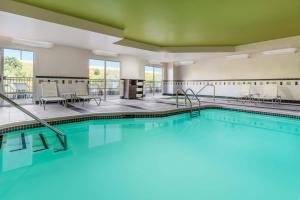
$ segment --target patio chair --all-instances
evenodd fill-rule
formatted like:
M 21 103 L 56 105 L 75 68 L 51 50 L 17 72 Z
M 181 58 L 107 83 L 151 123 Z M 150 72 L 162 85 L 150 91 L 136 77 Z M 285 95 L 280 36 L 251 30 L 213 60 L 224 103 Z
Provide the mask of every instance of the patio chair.
M 46 105 L 49 102 L 55 102 L 62 103 L 63 106 L 66 106 L 66 99 L 59 96 L 58 93 L 57 83 L 55 82 L 45 82 L 41 83 L 41 90 L 40 105 L 43 105 L 45 111 Z
M 249 98 L 250 102 L 256 104 L 260 101 L 260 97 L 262 93 L 262 89 L 260 85 L 251 85 L 250 90 Z
M 101 91 L 98 85 L 94 84 L 91 84 L 89 85 L 85 83 L 79 83 L 76 85 L 75 94 L 75 95 L 78 100 L 82 100 L 84 106 L 85 101 L 87 101 L 94 100 L 98 106 L 100 105 L 101 101 L 102 100 L 100 94 L 101 96 Z
M 273 103 L 281 103 L 281 96 L 278 95 L 278 88 L 277 84 L 266 84 L 268 85 L 264 85 L 262 94 L 260 94 L 259 98 L 261 102 L 267 101 L 271 101 Z
M 10 86 L 14 91 L 15 89 L 16 94 L 16 98 L 20 97 L 20 96 L 26 99 L 29 92 L 29 88 L 26 83 L 11 83 Z
M 247 85 L 241 85 L 239 88 L 238 92 L 238 96 L 237 100 L 242 102 L 243 103 L 247 101 L 247 100 L 251 100 L 250 87 L 251 85 L 249 84 L 245 84 Z

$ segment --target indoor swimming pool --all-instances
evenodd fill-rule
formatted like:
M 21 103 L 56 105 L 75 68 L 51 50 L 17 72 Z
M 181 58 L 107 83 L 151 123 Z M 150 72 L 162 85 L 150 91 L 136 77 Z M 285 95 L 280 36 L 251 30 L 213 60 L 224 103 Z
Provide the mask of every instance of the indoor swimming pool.
M 83 200 L 184 200 L 242 200 L 300 200 L 300 119 L 289 118 L 217 109 L 207 109 L 201 111 L 200 117 L 191 118 L 189 113 L 159 118 L 141 118 L 92 120 L 65 124 L 54 126 L 68 136 L 68 150 L 64 151 L 60 140 L 48 128 L 36 128 L 8 133 L 4 136 L 0 154 L 1 165 L 0 178 L 0 200 Z

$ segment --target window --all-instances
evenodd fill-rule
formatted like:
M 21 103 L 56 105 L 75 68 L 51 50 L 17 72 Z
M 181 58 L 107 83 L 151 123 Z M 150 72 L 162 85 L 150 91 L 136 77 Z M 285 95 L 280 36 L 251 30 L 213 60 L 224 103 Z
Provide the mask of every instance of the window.
M 162 78 L 163 72 L 161 67 L 149 66 L 145 66 L 145 92 L 146 96 L 148 94 L 154 95 L 163 93 L 162 92 L 162 82 L 163 76 Z
M 98 84 L 102 90 L 105 99 L 108 98 L 112 98 L 119 97 L 120 81 L 120 62 L 115 61 L 111 61 L 99 60 L 90 59 L 89 62 L 89 76 L 91 84 Z
M 110 61 L 106 61 L 106 95 L 110 97 L 110 98 L 115 97 L 119 97 L 120 83 L 120 62 Z
M 105 61 L 101 60 L 94 60 L 90 59 L 89 62 L 89 76 L 91 84 L 95 84 L 99 85 L 104 94 L 105 86 Z
M 104 80 L 105 76 L 104 77 L 105 73 L 105 61 L 101 60 L 94 60 L 90 59 L 89 62 L 89 78 L 92 79 Z
M 32 77 L 33 75 L 33 52 L 17 50 L 9 49 L 4 49 L 4 68 L 3 75 L 7 77 Z
M 24 101 L 27 99 L 31 99 L 32 95 L 33 87 L 32 81 L 33 77 L 33 52 L 13 49 L 3 49 L 3 58 L 4 56 L 3 65 L 3 70 L 1 74 L 5 77 L 3 78 L 2 87 L 7 96 L 14 99 L 21 100 L 17 103 L 29 103 Z

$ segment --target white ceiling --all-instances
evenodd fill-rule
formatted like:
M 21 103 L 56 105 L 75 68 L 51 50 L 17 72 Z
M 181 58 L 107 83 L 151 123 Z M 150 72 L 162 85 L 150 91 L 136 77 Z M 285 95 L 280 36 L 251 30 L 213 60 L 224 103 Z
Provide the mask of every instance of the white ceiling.
M 0 36 L 30 40 L 49 42 L 56 44 L 69 46 L 93 50 L 102 50 L 114 52 L 120 54 L 131 55 L 141 57 L 150 60 L 161 62 L 171 62 L 187 60 L 199 60 L 228 55 L 228 53 L 177 53 L 155 52 L 112 44 L 122 39 L 121 38 L 102 34 L 80 29 L 58 24 L 52 23 L 31 18 L 17 15 L 0 11 Z

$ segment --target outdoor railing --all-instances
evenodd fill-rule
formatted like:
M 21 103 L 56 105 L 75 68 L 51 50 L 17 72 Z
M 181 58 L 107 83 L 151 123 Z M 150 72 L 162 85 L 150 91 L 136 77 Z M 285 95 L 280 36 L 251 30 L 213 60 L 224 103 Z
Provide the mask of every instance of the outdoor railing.
M 19 94 L 23 99 L 24 97 L 28 98 L 32 97 L 33 87 L 33 78 L 31 77 L 5 77 L 4 75 L 3 80 L 3 86 L 5 94 L 11 98 L 19 98 Z M 15 86 L 15 85 L 19 85 L 21 84 L 23 85 L 22 92 L 19 88 L 19 91 Z
M 120 94 L 119 89 L 120 91 L 120 80 L 106 80 L 106 84 L 104 79 L 89 79 L 89 83 L 98 85 L 102 92 L 103 94 L 106 86 L 106 95 L 118 95 Z
M 163 82 L 161 81 L 145 81 L 144 84 L 144 88 L 145 94 L 151 94 L 162 93 L 162 86 Z

